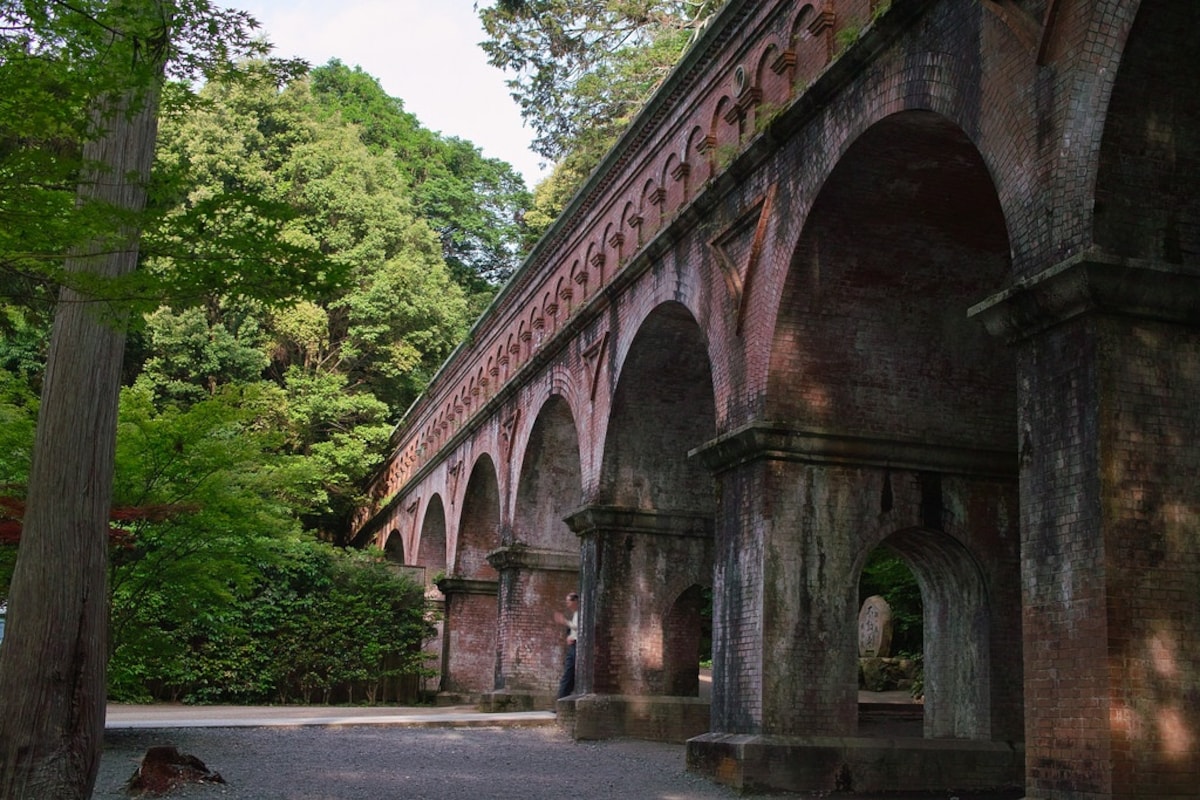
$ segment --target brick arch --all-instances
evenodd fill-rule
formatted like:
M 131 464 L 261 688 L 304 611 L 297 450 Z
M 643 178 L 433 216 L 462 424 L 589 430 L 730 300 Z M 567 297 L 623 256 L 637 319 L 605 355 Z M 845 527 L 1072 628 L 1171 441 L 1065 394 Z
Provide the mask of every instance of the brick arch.
M 1008 235 L 995 188 L 979 153 L 958 127 L 938 114 L 914 110 L 887 117 L 856 140 L 830 174 L 807 217 L 791 261 L 776 322 L 766 401 L 766 417 L 819 428 L 855 419 L 858 434 L 896 436 L 1007 449 L 1015 439 L 1015 368 L 1012 355 L 966 315 L 973 302 L 1001 288 L 1010 272 Z M 823 325 L 820 343 L 805 333 L 815 321 Z M 871 320 L 862 319 L 861 311 L 869 307 Z
M 578 508 L 582 504 L 581 452 L 579 432 L 569 401 L 562 394 L 552 394 L 542 404 L 523 444 L 513 507 L 513 533 L 516 540 L 529 546 L 564 552 L 577 552 L 579 543 L 564 521 L 568 513 Z
M 664 161 L 661 179 L 661 184 L 666 190 L 663 203 L 665 216 L 669 218 L 687 202 L 687 172 L 691 166 L 681 166 L 683 161 L 678 153 L 670 152 Z
M 447 519 L 441 494 L 434 494 L 427 502 L 416 545 L 416 564 L 425 568 L 427 586 L 427 590 L 431 589 L 434 577 L 439 573 L 445 573 L 447 565 Z
M 570 274 L 570 279 L 572 286 L 572 296 L 575 307 L 583 306 L 588 296 L 588 289 L 589 277 L 586 264 L 576 258 L 572 263 Z
M 665 613 L 662 629 L 662 645 L 665 695 L 696 697 L 700 694 L 699 670 L 700 658 L 707 654 L 702 652 L 702 642 L 706 635 L 711 635 L 711 619 L 705 619 L 706 603 L 705 590 L 711 590 L 711 581 L 704 583 L 692 583 L 681 591 L 668 591 L 664 594 L 670 601 Z
M 1143 0 L 1127 40 L 1105 118 L 1099 153 L 1093 218 L 1094 240 L 1105 252 L 1125 257 L 1177 264 L 1200 265 L 1200 114 L 1200 93 L 1196 87 L 1195 46 L 1200 33 L 1200 5 L 1186 0 Z
M 711 137 L 713 165 L 715 171 L 720 171 L 727 165 L 722 163 L 731 147 L 736 149 L 740 144 L 741 128 L 739 118 L 732 116 L 737 111 L 735 101 L 727 95 L 720 98 L 716 105 L 711 125 Z
M 912 572 L 920 588 L 925 623 L 923 657 L 925 681 L 924 733 L 927 738 L 988 740 L 992 737 L 992 615 L 986 582 L 978 562 L 961 542 L 943 531 L 911 526 L 888 535 L 880 545 L 901 558 Z M 857 632 L 857 579 L 850 582 L 854 594 L 846 627 Z M 857 684 L 857 636 L 851 649 L 853 681 Z
M 639 200 L 639 215 L 643 221 L 642 225 L 648 240 L 658 228 L 661 221 L 661 204 L 658 197 L 659 186 L 654 178 L 649 178 L 644 183 Z
M 560 320 L 558 316 L 559 308 L 558 301 L 554 292 L 548 291 L 543 295 L 541 306 L 541 312 L 546 336 L 551 336 L 557 331 Z
M 484 454 L 476 460 L 463 494 L 462 508 L 455 545 L 453 574 L 460 578 L 494 580 L 496 576 L 495 569 L 486 561 L 486 554 L 500 545 L 500 496 L 497 470 L 491 456 Z
M 787 56 L 788 50 L 778 40 L 771 40 L 764 49 L 755 73 L 755 84 L 759 87 L 761 94 L 761 102 L 777 108 L 788 101 L 792 94 L 792 87 L 789 80 L 793 71 L 790 65 L 795 55 Z
M 826 66 L 830 58 L 832 50 L 832 12 L 824 8 L 822 4 L 805 3 L 801 6 L 793 24 L 790 39 L 792 47 L 796 55 L 796 78 L 800 89 Z
M 697 186 L 706 182 L 712 175 L 712 159 L 711 144 L 708 133 L 701 126 L 697 125 L 689 133 L 683 153 L 684 162 L 691 164 L 689 179 L 692 184 Z
M 398 529 L 393 529 L 387 534 L 383 547 L 384 557 L 388 562 L 402 565 L 406 563 L 405 558 L 405 550 L 402 535 Z
M 674 300 L 655 307 L 639 325 L 619 363 L 620 367 L 605 432 L 599 492 L 604 501 L 618 506 L 658 511 L 684 509 L 699 513 L 712 511 L 712 477 L 688 458 L 687 452 L 711 439 L 716 433 L 714 388 L 707 341 L 690 310 Z

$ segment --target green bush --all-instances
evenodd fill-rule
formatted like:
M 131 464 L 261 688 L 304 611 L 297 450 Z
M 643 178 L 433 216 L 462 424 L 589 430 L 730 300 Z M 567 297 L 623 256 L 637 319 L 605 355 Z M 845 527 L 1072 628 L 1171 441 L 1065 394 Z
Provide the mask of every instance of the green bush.
M 356 551 L 343 551 L 314 541 L 289 543 L 280 558 L 264 565 L 261 576 L 246 592 L 232 593 L 226 605 L 206 608 L 191 619 L 166 619 L 147 609 L 147 624 L 130 626 L 141 633 L 117 642 L 110 665 L 110 698 L 123 701 L 176 700 L 191 703 L 265 703 L 377 701 L 387 699 L 387 687 L 401 676 L 423 673 L 421 646 L 433 631 L 426 620 L 422 588 L 382 562 Z

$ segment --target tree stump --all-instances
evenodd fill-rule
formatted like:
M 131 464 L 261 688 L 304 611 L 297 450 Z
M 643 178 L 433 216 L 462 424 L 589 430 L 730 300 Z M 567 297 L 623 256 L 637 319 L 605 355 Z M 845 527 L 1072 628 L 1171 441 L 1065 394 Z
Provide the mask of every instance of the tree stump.
M 179 751 L 175 746 L 161 745 L 148 748 L 139 766 L 126 784 L 127 791 L 132 794 L 142 794 L 163 795 L 184 785 L 195 783 L 226 783 L 219 773 L 210 771 L 202 761 L 194 756 Z

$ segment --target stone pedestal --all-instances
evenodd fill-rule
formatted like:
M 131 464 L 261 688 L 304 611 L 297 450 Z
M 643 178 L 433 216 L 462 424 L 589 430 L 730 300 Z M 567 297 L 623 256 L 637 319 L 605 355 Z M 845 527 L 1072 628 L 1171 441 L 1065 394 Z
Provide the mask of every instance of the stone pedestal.
M 491 552 L 487 560 L 499 573 L 499 647 L 495 689 L 481 697 L 481 708 L 491 711 L 548 710 L 554 707 L 557 686 L 563 668 L 564 630 L 553 622 L 553 612 L 564 608 L 564 598 L 568 592 L 578 591 L 580 555 L 511 544 Z
M 456 702 L 477 702 L 480 695 L 493 689 L 496 658 L 497 604 L 497 581 L 446 577 L 435 584 L 445 597 L 445 617 L 443 631 L 442 683 L 438 691 L 456 696 Z
M 573 699 L 574 734 L 581 739 L 620 736 L 678 741 L 707 730 L 708 704 L 699 699 L 699 662 L 704 590 L 711 586 L 712 562 L 711 517 L 684 513 L 654 512 L 626 508 L 591 506 L 572 514 L 566 521 L 582 539 L 580 634 L 577 658 L 577 694 Z

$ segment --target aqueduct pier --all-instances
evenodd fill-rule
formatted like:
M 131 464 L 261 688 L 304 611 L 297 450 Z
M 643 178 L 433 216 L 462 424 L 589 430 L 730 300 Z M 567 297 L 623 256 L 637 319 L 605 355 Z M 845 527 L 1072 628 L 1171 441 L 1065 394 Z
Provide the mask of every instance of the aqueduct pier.
M 1022 787 L 1029 799 L 1195 798 L 1200 781 L 1200 239 L 1200 82 L 1193 47 L 1200 39 L 1200 4 L 1192 0 L 730 0 L 396 429 L 395 449 L 358 521 L 358 537 L 427 572 L 430 598 L 445 610 L 435 654 L 443 692 L 472 696 L 488 708 L 551 705 L 561 661 L 560 633 L 547 622 L 568 589 L 583 593 L 576 693 L 557 706 L 575 737 L 631 736 L 687 741 L 688 767 L 729 785 L 821 791 Z M 922 737 L 865 736 L 857 707 L 857 586 L 865 560 L 880 547 L 902 556 L 919 581 L 924 609 L 925 700 Z M 697 654 L 711 618 L 712 701 L 698 691 Z

